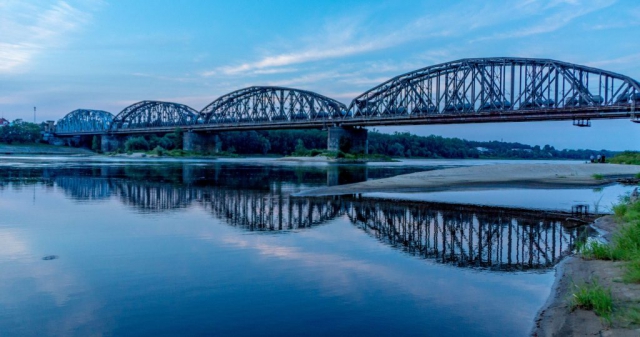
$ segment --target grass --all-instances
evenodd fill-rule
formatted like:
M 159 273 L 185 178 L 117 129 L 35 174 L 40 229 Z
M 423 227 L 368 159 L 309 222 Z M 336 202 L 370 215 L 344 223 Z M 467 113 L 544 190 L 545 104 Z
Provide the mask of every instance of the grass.
M 620 198 L 620 202 L 612 207 L 617 221 L 623 224 L 614 235 L 610 243 L 604 243 L 596 241 L 589 241 L 577 245 L 577 250 L 584 258 L 605 260 L 624 261 L 622 282 L 640 284 L 640 201 L 631 202 L 628 194 Z M 592 310 L 610 324 L 614 318 L 616 323 L 628 326 L 640 326 L 640 307 L 637 302 L 629 303 L 617 303 L 615 312 L 613 312 L 613 300 L 610 289 L 604 288 L 595 280 L 588 284 L 578 286 L 574 285 L 574 291 L 571 301 L 572 308 L 580 308 Z
M 613 260 L 611 252 L 611 248 L 609 244 L 604 243 L 596 241 L 591 241 L 584 243 L 578 243 L 576 249 L 584 258 L 588 259 L 609 260 Z
M 608 162 L 617 164 L 621 164 L 640 165 L 640 152 L 629 151 L 625 151 L 625 152 L 618 154 L 611 158 L 607 160 Z
M 572 310 L 578 308 L 588 310 L 592 310 L 599 316 L 608 322 L 611 322 L 611 315 L 613 311 L 613 298 L 610 290 L 603 287 L 599 284 L 597 280 L 593 280 L 590 284 L 579 285 L 574 285 L 574 292 L 571 301 L 571 306 Z
M 593 174 L 592 177 L 596 180 L 602 180 L 604 179 L 604 175 L 600 174 Z

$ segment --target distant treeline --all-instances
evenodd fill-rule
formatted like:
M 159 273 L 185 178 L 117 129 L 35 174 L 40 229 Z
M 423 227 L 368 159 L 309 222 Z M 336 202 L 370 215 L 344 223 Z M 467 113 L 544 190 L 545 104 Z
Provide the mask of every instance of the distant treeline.
M 408 133 L 385 134 L 374 131 L 370 131 L 368 135 L 369 143 L 369 153 L 394 157 L 417 158 L 502 158 L 525 159 L 570 159 L 587 160 L 591 156 L 604 155 L 611 158 L 616 152 L 604 150 L 558 150 L 549 145 L 539 146 L 531 146 L 526 144 L 494 141 L 487 142 L 469 141 L 457 138 L 448 138 L 437 136 L 419 136 Z M 306 149 L 318 149 L 325 150 L 327 145 L 327 132 L 318 130 L 278 130 L 270 131 L 228 132 L 219 134 L 220 146 L 222 151 L 240 154 L 267 154 L 290 155 L 296 152 L 296 148 L 302 143 Z
M 26 122 L 18 119 L 8 125 L 4 126 L 0 126 L 0 142 L 9 144 L 14 143 L 33 143 L 38 142 L 42 139 L 41 132 L 41 128 L 38 124 Z
M 408 133 L 386 134 L 371 130 L 368 135 L 369 145 L 369 153 L 392 157 L 419 158 L 462 158 L 569 159 L 588 160 L 591 156 L 604 155 L 609 159 L 618 152 L 603 150 L 558 150 L 548 144 L 542 147 L 516 143 L 494 141 L 486 142 L 470 141 L 457 138 L 448 138 L 437 136 L 419 136 Z M 260 154 L 291 155 L 306 150 L 326 150 L 327 142 L 327 132 L 319 130 L 277 130 L 267 131 L 226 132 L 218 134 L 215 140 L 221 151 L 238 154 Z M 127 151 L 162 149 L 163 150 L 182 149 L 182 131 L 178 129 L 174 132 L 164 135 L 151 135 L 132 137 L 125 143 Z M 11 125 L 0 127 L 0 142 L 7 143 L 18 142 L 22 143 L 37 142 L 41 141 L 41 126 L 16 119 Z M 92 147 L 96 150 L 100 149 L 98 139 L 94 137 Z

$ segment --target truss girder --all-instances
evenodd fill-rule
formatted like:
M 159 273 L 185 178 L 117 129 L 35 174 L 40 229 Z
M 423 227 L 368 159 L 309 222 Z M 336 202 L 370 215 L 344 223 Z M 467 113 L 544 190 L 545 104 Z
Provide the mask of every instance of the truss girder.
M 355 98 L 348 108 L 354 118 L 370 118 L 421 115 L 475 114 L 479 113 L 524 112 L 540 109 L 559 111 L 588 107 L 627 107 L 632 104 L 640 104 L 640 83 L 627 76 L 599 69 L 548 59 L 506 58 L 480 58 L 476 59 L 464 59 L 423 68 L 391 79 Z
M 347 109 L 345 105 L 337 101 L 313 92 L 303 90 L 280 87 L 274 87 L 254 86 L 229 93 L 217 99 L 203 109 L 200 113 L 198 123 L 205 124 L 234 123 L 266 123 L 273 122 L 283 123 L 299 121 L 308 121 L 342 119 L 347 116 Z
M 97 132 L 108 130 L 114 117 L 111 113 L 100 110 L 78 109 L 69 113 L 56 123 L 56 133 Z
M 174 127 L 193 125 L 197 121 L 198 112 L 194 109 L 182 104 L 168 102 L 154 101 L 142 101 L 129 106 L 122 111 L 116 116 L 115 116 L 111 125 L 111 130 L 135 129 L 159 127 Z

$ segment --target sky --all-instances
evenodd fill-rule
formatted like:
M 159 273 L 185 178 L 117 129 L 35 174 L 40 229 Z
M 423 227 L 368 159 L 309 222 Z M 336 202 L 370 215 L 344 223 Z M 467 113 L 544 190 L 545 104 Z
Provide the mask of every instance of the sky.
M 640 0 L 555 0 L 378 1 L 368 0 L 276 1 L 84 0 L 1 0 L 0 5 L 0 118 L 33 120 L 33 107 L 37 107 L 37 121 L 60 119 L 70 111 L 80 108 L 105 110 L 116 114 L 129 105 L 142 100 L 158 100 L 182 103 L 199 110 L 223 94 L 252 85 L 277 85 L 314 91 L 348 104 L 356 96 L 394 76 L 431 65 L 463 58 L 504 56 L 548 58 L 610 70 L 640 80 L 640 46 L 636 40 L 640 24 Z M 591 129 L 574 127 L 571 122 L 554 122 L 378 127 L 381 132 L 409 132 L 421 135 L 431 134 L 475 140 L 505 140 L 537 145 L 549 144 L 558 148 L 627 149 L 640 150 L 640 125 L 626 120 L 593 121 Z

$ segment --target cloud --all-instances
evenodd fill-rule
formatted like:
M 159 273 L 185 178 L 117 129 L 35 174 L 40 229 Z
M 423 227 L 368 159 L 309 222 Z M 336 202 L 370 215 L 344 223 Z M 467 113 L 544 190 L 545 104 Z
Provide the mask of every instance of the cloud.
M 611 0 L 597 1 L 587 4 L 583 4 L 576 1 L 554 1 L 537 13 L 538 16 L 542 15 L 545 18 L 533 24 L 510 32 L 495 34 L 491 36 L 478 38 L 471 42 L 482 41 L 492 39 L 499 39 L 520 38 L 535 35 L 554 32 L 566 26 L 575 19 L 610 6 L 616 1 Z M 552 14 L 547 14 L 552 10 Z
M 626 55 L 621 57 L 604 60 L 589 62 L 585 65 L 598 68 L 599 67 L 614 65 L 634 66 L 640 62 L 640 53 L 630 55 Z
M 288 48 L 295 51 L 268 54 L 256 61 L 219 67 L 214 70 L 202 72 L 202 76 L 250 74 L 267 74 L 285 72 L 280 69 L 291 69 L 289 68 L 280 68 L 299 64 L 347 57 L 390 48 L 413 40 L 453 35 L 459 31 L 443 28 L 455 15 L 452 11 L 437 17 L 425 16 L 399 27 L 392 25 L 386 29 L 382 28 L 383 34 L 370 34 L 369 31 L 377 31 L 376 27 L 366 23 L 371 20 L 367 17 L 338 19 L 334 18 L 321 29 L 321 33 L 301 38 L 295 46 Z
M 71 5 L 64 1 L 58 1 L 52 4 L 45 2 L 41 4 L 36 4 L 20 1 L 9 1 L 0 6 L 0 30 L 2 34 L 0 38 L 0 74 L 21 71 L 32 61 L 35 56 L 48 50 L 61 46 L 69 33 L 77 30 L 88 23 L 91 18 L 90 9 L 85 11 Z M 101 2 L 88 2 L 90 8 L 96 9 L 101 6 Z

